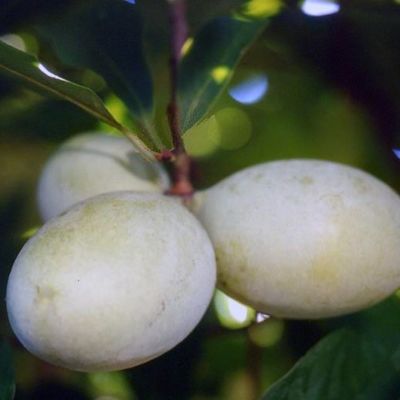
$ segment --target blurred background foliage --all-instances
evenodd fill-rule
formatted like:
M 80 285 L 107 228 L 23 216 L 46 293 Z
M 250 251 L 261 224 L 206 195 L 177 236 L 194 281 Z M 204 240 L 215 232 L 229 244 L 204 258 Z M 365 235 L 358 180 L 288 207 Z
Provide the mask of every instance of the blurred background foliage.
M 197 188 L 205 188 L 237 170 L 256 163 L 285 158 L 321 158 L 350 164 L 371 172 L 399 191 L 400 103 L 400 2 L 396 0 L 312 0 L 298 1 L 252 0 L 244 5 L 253 12 L 275 4 L 275 11 L 267 27 L 250 48 L 234 71 L 233 78 L 204 121 L 190 129 L 185 136 L 186 146 L 195 159 L 194 181 Z M 123 372 L 83 374 L 52 367 L 31 356 L 13 339 L 6 317 L 4 302 L 0 302 L 0 334 L 12 344 L 17 386 L 16 399 L 58 399 L 129 400 L 135 399 L 251 400 L 286 373 L 302 355 L 329 332 L 344 326 L 359 326 L 376 334 L 394 350 L 393 337 L 400 335 L 400 299 L 397 295 L 370 310 L 351 316 L 323 321 L 283 321 L 258 314 L 218 292 L 203 321 L 185 341 L 167 354 L 145 365 Z M 43 163 L 62 141 L 78 132 L 108 128 L 74 106 L 59 100 L 43 97 L 0 75 L 0 296 L 4 299 L 4 291 L 9 270 L 30 229 L 40 224 L 35 202 L 35 185 Z M 62 31 L 63 16 L 82 4 L 80 0 L 1 0 L 0 5 L 0 40 L 36 55 L 54 72 L 91 88 L 101 96 L 115 117 L 130 126 L 136 126 L 128 109 L 107 86 L 104 80 L 93 71 L 67 66 L 60 60 L 43 33 L 50 21 Z M 164 0 L 140 1 L 146 55 L 153 75 L 153 89 L 156 106 L 155 125 L 164 143 L 168 142 L 165 106 L 169 96 L 168 71 L 168 35 L 167 6 Z M 191 36 L 214 17 L 225 15 L 245 2 L 238 0 L 187 0 Z M 393 399 L 400 397 L 400 378 L 384 383 L 388 389 L 385 394 L 356 398 Z

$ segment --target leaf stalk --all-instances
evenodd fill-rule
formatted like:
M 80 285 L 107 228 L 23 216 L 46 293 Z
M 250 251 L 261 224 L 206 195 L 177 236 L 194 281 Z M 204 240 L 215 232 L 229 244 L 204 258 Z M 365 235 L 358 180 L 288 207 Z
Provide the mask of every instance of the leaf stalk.
M 169 21 L 171 29 L 170 44 L 170 73 L 171 95 L 170 101 L 167 109 L 167 113 L 173 147 L 171 160 L 173 165 L 173 183 L 168 193 L 186 198 L 190 198 L 193 193 L 193 187 L 191 181 L 191 177 L 192 161 L 187 153 L 182 139 L 180 123 L 180 111 L 178 105 L 179 66 L 182 54 L 182 49 L 187 37 L 186 4 L 184 0 L 169 1 Z

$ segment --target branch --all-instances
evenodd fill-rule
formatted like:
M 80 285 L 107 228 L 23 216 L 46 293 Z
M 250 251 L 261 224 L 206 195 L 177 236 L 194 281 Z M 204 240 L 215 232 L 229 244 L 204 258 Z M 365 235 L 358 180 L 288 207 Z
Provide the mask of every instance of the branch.
M 170 102 L 167 109 L 168 118 L 173 146 L 172 154 L 173 168 L 173 184 L 169 192 L 169 194 L 185 197 L 190 197 L 193 193 L 193 188 L 190 177 L 191 169 L 191 160 L 187 153 L 182 139 L 180 123 L 180 117 L 178 103 L 178 92 L 179 66 L 182 47 L 187 37 L 186 8 L 185 0 L 168 0 L 169 4 L 169 21 L 171 29 L 170 46 L 171 55 L 170 58 L 170 72 L 171 94 Z

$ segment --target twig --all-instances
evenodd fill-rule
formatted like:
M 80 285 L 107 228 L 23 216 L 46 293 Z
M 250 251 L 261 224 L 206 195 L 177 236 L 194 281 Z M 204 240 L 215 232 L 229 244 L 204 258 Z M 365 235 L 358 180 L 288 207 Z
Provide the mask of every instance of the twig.
M 173 184 L 169 191 L 169 194 L 185 197 L 190 197 L 193 193 L 193 188 L 190 177 L 191 167 L 191 160 L 187 153 L 181 136 L 179 108 L 178 103 L 178 93 L 179 65 L 182 47 L 187 37 L 186 8 L 185 0 L 169 0 L 169 21 L 171 29 L 170 48 L 171 53 L 170 60 L 170 68 L 171 98 L 167 110 L 168 119 L 172 138 L 173 148 L 171 153 L 173 165 Z

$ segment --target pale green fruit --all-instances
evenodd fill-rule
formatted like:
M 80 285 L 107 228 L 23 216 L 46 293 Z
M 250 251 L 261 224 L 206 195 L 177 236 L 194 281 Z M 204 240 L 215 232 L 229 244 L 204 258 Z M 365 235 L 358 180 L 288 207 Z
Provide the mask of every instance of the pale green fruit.
M 320 318 L 350 313 L 379 302 L 400 286 L 400 197 L 384 183 L 358 169 L 330 162 L 314 160 L 291 160 L 267 163 L 243 170 L 231 176 L 197 196 L 197 214 L 210 236 L 216 251 L 219 287 L 230 295 L 260 311 L 281 317 L 292 318 Z
M 53 364 L 80 371 L 115 370 L 127 368 L 143 363 L 164 353 L 184 339 L 200 321 L 212 297 L 216 276 L 214 251 L 205 230 L 191 213 L 175 199 L 157 194 L 117 192 L 100 195 L 81 203 L 45 224 L 23 248 L 12 268 L 7 287 L 7 307 L 10 323 L 16 335 L 24 346 L 35 355 Z
M 74 137 L 63 144 L 49 160 L 42 171 L 39 181 L 37 195 L 39 210 L 44 221 L 58 215 L 75 204 L 96 195 L 113 191 L 128 190 L 148 192 L 157 192 L 161 193 L 169 187 L 169 178 L 159 163 L 146 161 L 126 138 L 108 135 L 103 133 L 86 133 Z

